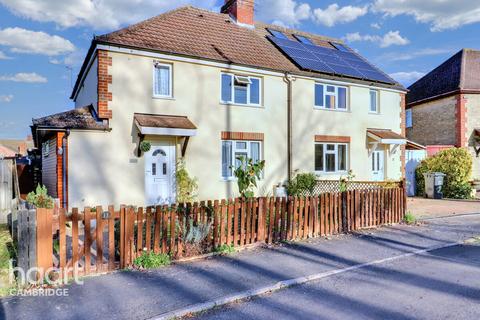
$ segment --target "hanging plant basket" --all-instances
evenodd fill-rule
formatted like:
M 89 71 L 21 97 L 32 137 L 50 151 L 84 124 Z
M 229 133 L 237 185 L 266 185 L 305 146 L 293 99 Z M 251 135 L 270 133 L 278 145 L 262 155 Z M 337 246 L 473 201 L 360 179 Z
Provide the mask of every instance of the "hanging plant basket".
M 148 141 L 141 141 L 139 146 L 139 150 L 144 153 L 150 151 L 151 147 L 151 143 Z

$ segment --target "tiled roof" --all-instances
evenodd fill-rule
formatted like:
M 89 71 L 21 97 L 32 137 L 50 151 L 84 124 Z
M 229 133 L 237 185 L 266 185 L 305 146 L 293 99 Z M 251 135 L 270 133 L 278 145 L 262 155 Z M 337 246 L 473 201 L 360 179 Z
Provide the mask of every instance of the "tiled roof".
M 469 49 L 463 49 L 457 53 L 439 66 L 423 77 L 409 87 L 409 92 L 407 95 L 407 104 L 411 104 L 456 92 L 461 90 L 468 91 L 480 91 L 480 51 Z
M 187 117 L 183 116 L 158 115 L 150 114 L 143 114 L 135 113 L 134 118 L 140 126 L 144 127 L 163 128 L 188 129 L 197 129 L 196 127 Z
M 398 139 L 403 140 L 406 138 L 401 135 L 396 133 L 391 130 L 387 129 L 367 129 L 367 132 L 381 139 L 390 139 L 396 140 Z
M 293 34 L 307 36 L 317 45 L 333 48 L 330 42 L 343 42 L 340 40 L 257 22 L 254 28 L 247 28 L 236 25 L 227 14 L 216 13 L 190 6 L 186 6 L 157 16 L 139 23 L 111 33 L 96 37 L 94 43 L 106 44 L 150 50 L 163 53 L 189 56 L 223 62 L 303 75 L 318 77 L 319 73 L 303 71 L 300 69 L 277 49 L 266 37 L 269 33 L 266 28 L 270 28 L 282 31 L 294 41 Z M 404 89 L 399 83 L 392 85 L 381 84 L 382 86 Z M 370 84 L 370 81 L 348 79 L 350 81 Z M 343 77 L 332 77 L 328 75 L 322 75 L 323 78 L 339 79 Z
M 0 159 L 5 158 L 12 158 L 16 156 L 16 152 L 5 146 L 1 145 L 0 146 Z
M 77 129 L 100 130 L 105 130 L 109 128 L 100 120 L 96 116 L 93 106 L 89 104 L 89 106 L 78 108 L 64 112 L 55 114 L 40 118 L 32 120 L 33 124 L 33 127 L 43 127 L 63 129 Z

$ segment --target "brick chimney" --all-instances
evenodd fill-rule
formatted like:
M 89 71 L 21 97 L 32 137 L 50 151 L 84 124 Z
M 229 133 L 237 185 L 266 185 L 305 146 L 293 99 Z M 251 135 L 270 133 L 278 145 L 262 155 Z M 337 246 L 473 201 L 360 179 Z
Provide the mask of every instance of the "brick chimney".
M 225 4 L 221 9 L 221 13 L 226 13 L 230 15 L 234 19 L 237 24 L 245 26 L 249 26 L 253 27 L 254 23 L 254 0 L 225 0 Z

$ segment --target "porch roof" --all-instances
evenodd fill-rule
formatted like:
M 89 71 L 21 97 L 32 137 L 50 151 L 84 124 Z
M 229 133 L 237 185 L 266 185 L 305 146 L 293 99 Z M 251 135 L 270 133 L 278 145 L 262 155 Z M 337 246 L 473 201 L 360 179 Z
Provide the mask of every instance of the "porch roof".
M 196 136 L 197 127 L 185 116 L 160 115 L 154 114 L 146 114 L 134 113 L 134 119 L 135 123 L 142 135 L 156 135 L 179 136 Z
M 407 142 L 406 138 L 401 135 L 396 133 L 389 129 L 367 129 L 367 135 L 374 140 L 382 144 L 388 144 L 405 145 Z

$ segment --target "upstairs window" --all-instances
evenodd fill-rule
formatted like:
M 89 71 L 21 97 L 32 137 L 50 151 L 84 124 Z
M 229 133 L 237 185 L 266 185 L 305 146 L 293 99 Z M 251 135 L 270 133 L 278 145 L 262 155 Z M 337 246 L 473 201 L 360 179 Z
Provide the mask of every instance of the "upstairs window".
M 315 107 L 321 109 L 347 111 L 348 107 L 347 100 L 347 88 L 345 87 L 331 85 L 325 84 L 315 84 Z
M 229 74 L 223 73 L 221 77 L 222 88 L 221 89 L 221 99 L 222 103 L 231 103 L 235 104 L 244 105 L 261 106 L 261 82 L 260 78 L 245 76 Z
M 407 109 L 406 112 L 406 128 L 410 128 L 413 127 L 412 109 Z
M 370 103 L 369 112 L 372 113 L 378 113 L 378 103 L 379 105 L 378 91 L 376 90 L 371 89 L 370 92 Z
M 154 68 L 154 74 L 153 89 L 153 93 L 154 97 L 165 98 L 172 98 L 172 66 L 168 64 L 155 63 Z

